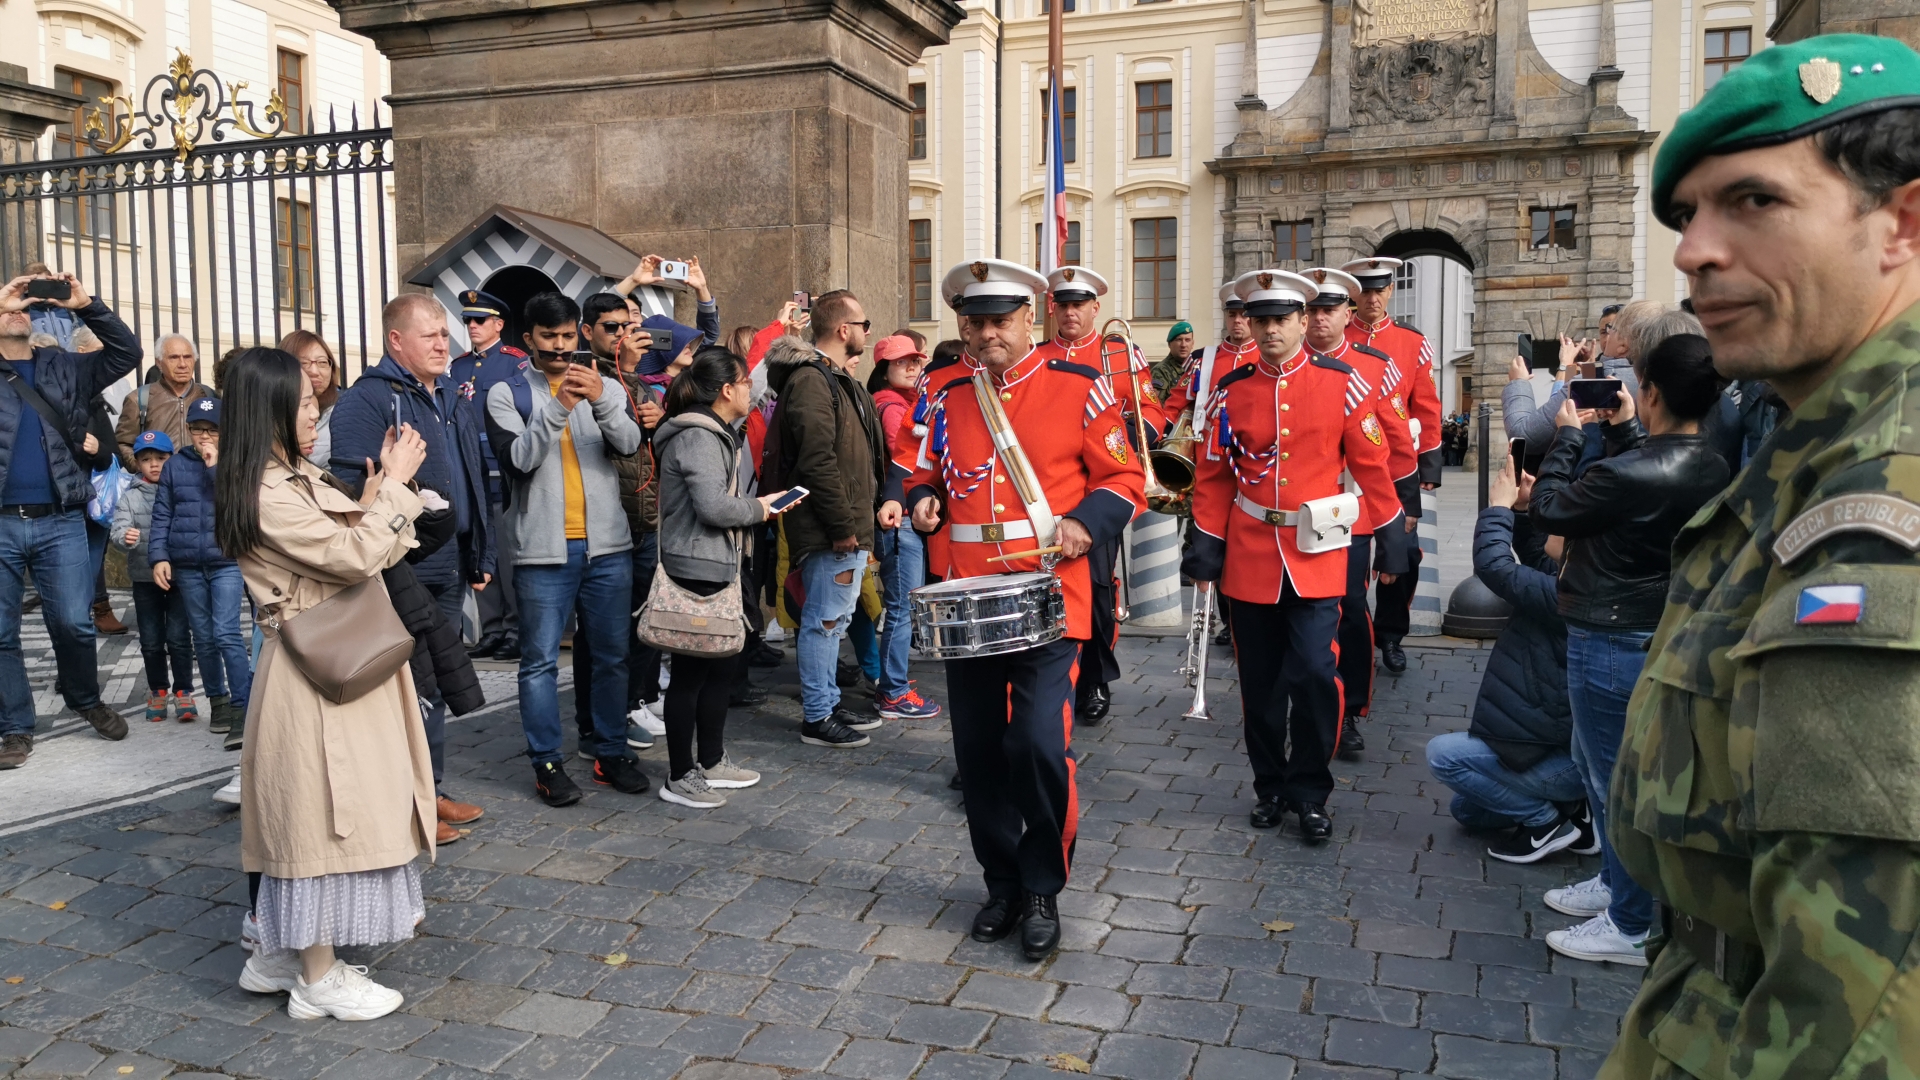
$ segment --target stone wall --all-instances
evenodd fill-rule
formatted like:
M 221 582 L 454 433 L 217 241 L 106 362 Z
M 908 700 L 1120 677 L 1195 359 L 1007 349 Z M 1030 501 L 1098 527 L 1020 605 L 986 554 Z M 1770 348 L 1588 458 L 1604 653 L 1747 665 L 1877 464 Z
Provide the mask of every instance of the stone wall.
M 926 46 L 942 41 L 962 13 L 948 0 L 840 0 L 794 5 L 768 0 L 535 4 L 529 0 L 331 0 L 347 28 L 371 36 L 391 62 L 398 257 L 411 266 L 492 204 L 501 203 L 589 223 L 636 251 L 700 258 L 722 303 L 726 324 L 764 323 L 794 289 L 853 288 L 879 328 L 905 321 L 906 68 Z

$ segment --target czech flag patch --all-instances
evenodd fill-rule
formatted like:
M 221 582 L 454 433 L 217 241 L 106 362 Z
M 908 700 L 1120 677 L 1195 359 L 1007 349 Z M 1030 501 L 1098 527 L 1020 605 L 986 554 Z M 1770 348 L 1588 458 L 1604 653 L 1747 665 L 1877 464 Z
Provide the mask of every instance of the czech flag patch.
M 1796 625 L 1857 624 L 1861 619 L 1864 611 L 1865 589 L 1863 585 L 1842 584 L 1804 587 L 1801 591 L 1795 618 Z

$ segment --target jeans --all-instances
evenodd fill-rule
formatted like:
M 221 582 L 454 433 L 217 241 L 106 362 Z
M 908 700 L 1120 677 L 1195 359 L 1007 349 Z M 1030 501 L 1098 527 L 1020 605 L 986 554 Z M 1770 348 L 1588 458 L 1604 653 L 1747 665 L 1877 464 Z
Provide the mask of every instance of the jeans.
M 203 684 L 208 696 L 229 696 L 232 705 L 244 711 L 250 697 L 251 673 L 248 649 L 240 630 L 240 617 L 245 585 L 237 565 L 198 567 L 173 564 L 172 587 L 184 597 Z
M 593 673 L 591 687 L 596 757 L 627 757 L 625 701 L 632 559 L 628 551 L 589 558 L 585 540 L 568 540 L 565 564 L 520 564 L 514 571 L 522 651 L 518 679 L 521 718 L 529 756 L 536 765 L 563 761 L 557 689 L 557 661 L 562 630 L 570 613 L 580 612 L 573 648 L 592 650 Z
M 802 561 L 801 574 L 806 596 L 799 619 L 797 657 L 804 720 L 813 722 L 829 718 L 842 698 L 835 678 L 840 640 L 846 634 L 860 594 L 862 576 L 869 556 L 864 550 L 838 554 L 830 550 L 811 553 Z
M 104 577 L 104 561 L 110 537 L 110 530 L 96 523 L 89 517 L 86 522 L 88 537 L 90 564 L 93 577 L 93 594 L 92 599 L 94 603 L 103 603 L 111 601 Z
M 896 697 L 910 689 L 908 675 L 911 646 L 911 623 L 909 593 L 925 584 L 926 564 L 924 540 L 911 526 L 903 525 L 894 529 L 881 531 L 877 540 L 882 566 L 882 580 L 885 608 L 880 644 L 882 671 L 877 683 L 882 696 Z
M 1648 930 L 1652 919 L 1652 896 L 1629 876 L 1618 859 L 1607 833 L 1607 795 L 1624 732 L 1628 701 L 1646 659 L 1645 647 L 1652 632 L 1609 632 L 1568 623 L 1568 686 L 1574 721 L 1572 758 L 1582 771 L 1595 827 L 1602 842 L 1602 879 L 1613 895 L 1609 913 L 1620 931 L 1632 936 Z
M 1511 770 L 1483 740 L 1462 731 L 1438 735 L 1427 743 L 1427 763 L 1434 776 L 1456 793 L 1450 810 L 1456 819 L 1470 830 L 1494 830 L 1519 825 L 1536 828 L 1553 822 L 1562 814 L 1558 804 L 1577 803 L 1587 798 L 1582 774 L 1569 753 L 1555 750 L 1523 773 Z
M 657 533 L 639 534 L 632 549 L 633 571 L 630 593 L 628 628 L 626 635 L 627 655 L 627 678 L 623 709 L 630 712 L 642 701 L 656 701 L 659 697 L 660 652 L 640 642 L 636 633 L 637 621 L 632 615 L 646 602 L 657 565 Z M 575 722 L 584 745 L 591 745 L 595 728 L 593 701 L 594 676 L 593 651 L 580 646 L 578 633 L 571 653 L 575 693 Z M 576 626 L 585 614 L 576 611 Z
M 190 625 L 184 599 L 177 590 L 163 590 L 151 582 L 136 582 L 132 586 L 138 632 L 150 692 L 158 694 L 171 690 L 191 694 L 193 690 L 193 657 Z
M 445 762 L 445 721 L 447 709 L 444 698 L 437 693 L 433 697 L 425 699 L 426 706 L 422 711 L 423 727 L 429 750 L 431 769 L 437 795 L 444 776 Z M 434 598 L 445 619 L 458 631 L 461 626 L 464 599 L 471 586 L 459 581 L 421 583 Z
M 42 601 L 42 615 L 55 651 L 59 678 L 67 706 L 79 712 L 100 704 L 95 632 L 90 611 L 93 581 L 84 512 L 76 509 L 36 518 L 0 514 L 0 734 L 31 734 L 35 726 L 34 705 L 20 644 L 21 609 L 27 573 L 31 572 Z

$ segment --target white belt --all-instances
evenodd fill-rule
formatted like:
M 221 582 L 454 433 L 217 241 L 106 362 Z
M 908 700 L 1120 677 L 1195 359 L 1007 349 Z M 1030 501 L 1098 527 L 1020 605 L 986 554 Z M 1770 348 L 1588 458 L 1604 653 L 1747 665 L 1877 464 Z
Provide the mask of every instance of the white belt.
M 1000 543 L 1008 541 L 1032 539 L 1036 535 L 1031 519 L 1021 518 L 1012 520 L 979 525 L 953 524 L 950 528 L 950 541 L 963 543 Z M 1061 519 L 1056 515 L 1055 523 Z
M 1236 494 L 1235 502 L 1238 507 L 1251 516 L 1269 525 L 1278 526 L 1294 526 L 1297 522 L 1297 511 L 1272 509 L 1254 502 L 1242 494 Z

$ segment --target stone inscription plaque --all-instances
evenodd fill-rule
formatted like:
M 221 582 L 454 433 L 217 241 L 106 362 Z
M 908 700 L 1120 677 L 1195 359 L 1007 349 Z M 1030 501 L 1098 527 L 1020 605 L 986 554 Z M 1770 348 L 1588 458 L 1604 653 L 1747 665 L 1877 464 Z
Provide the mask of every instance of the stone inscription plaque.
M 1375 45 L 1421 40 L 1438 40 L 1494 33 L 1494 0 L 1352 0 L 1352 46 L 1357 49 Z

